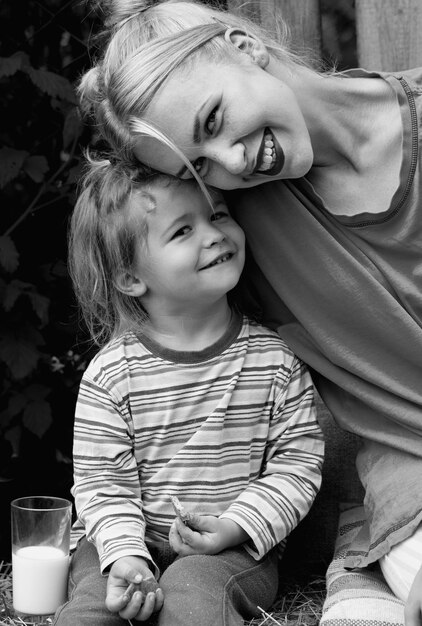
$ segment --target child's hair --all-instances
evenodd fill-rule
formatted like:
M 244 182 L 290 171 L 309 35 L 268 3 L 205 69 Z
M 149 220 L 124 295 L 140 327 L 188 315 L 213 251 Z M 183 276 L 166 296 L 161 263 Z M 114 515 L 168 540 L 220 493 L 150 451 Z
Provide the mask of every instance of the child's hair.
M 131 271 L 140 237 L 146 242 L 148 232 L 146 216 L 156 208 L 152 185 L 179 185 L 180 181 L 168 176 L 153 174 L 140 180 L 137 169 L 119 159 L 113 160 L 88 153 L 85 172 L 80 185 L 80 192 L 71 219 L 69 231 L 69 270 L 78 304 L 91 338 L 99 347 L 111 339 L 127 331 L 141 328 L 148 317 L 138 298 L 125 294 L 117 288 L 116 278 L 119 274 Z
M 290 64 L 310 65 L 304 58 L 291 52 L 288 45 L 288 30 L 284 22 L 278 22 L 277 35 L 273 38 L 253 22 L 223 10 L 215 9 L 200 2 L 191 1 L 109 0 L 97 0 L 98 4 L 108 7 L 107 27 L 103 35 L 106 40 L 104 53 L 95 66 L 82 77 L 78 88 L 83 110 L 92 113 L 99 132 L 119 154 L 130 158 L 133 147 L 139 134 L 152 135 L 171 146 L 171 140 L 167 140 L 142 119 L 157 92 L 172 73 L 179 68 L 189 70 L 202 55 L 219 62 L 233 58 L 236 53 L 232 45 L 225 40 L 224 35 L 228 28 L 239 28 L 261 39 L 273 55 Z

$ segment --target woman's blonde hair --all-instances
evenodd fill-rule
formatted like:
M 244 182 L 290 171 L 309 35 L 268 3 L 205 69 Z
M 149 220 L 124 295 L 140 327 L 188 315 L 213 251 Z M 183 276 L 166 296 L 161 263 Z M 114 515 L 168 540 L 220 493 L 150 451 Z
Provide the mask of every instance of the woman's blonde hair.
M 68 265 L 75 293 L 82 316 L 92 340 L 99 346 L 129 330 L 139 330 L 145 323 L 147 315 L 138 298 L 123 293 L 117 286 L 116 277 L 122 273 L 131 272 L 140 238 L 146 243 L 147 235 L 147 214 L 155 209 L 154 186 L 180 184 L 178 180 L 162 175 L 151 175 L 139 180 L 138 170 L 120 160 L 111 163 L 109 159 L 87 154 L 85 171 L 80 184 L 80 191 L 71 219 L 69 231 Z
M 144 117 L 155 95 L 172 73 L 179 68 L 188 69 L 203 55 L 220 63 L 238 53 L 233 46 L 225 40 L 224 35 L 228 28 L 238 28 L 261 39 L 273 55 L 289 63 L 307 65 L 303 58 L 289 51 L 288 40 L 288 29 L 284 23 L 278 22 L 277 36 L 273 38 L 253 22 L 246 19 L 195 1 L 178 1 L 150 2 L 143 0 L 109 0 L 104 36 L 106 41 L 103 53 L 94 67 L 83 76 L 78 87 L 83 109 L 92 113 L 98 131 L 122 158 L 132 157 L 134 145 L 139 134 L 154 135 L 154 131 Z M 165 138 L 161 132 L 161 141 L 165 141 L 169 147 L 174 147 L 169 137 Z M 154 130 L 160 135 L 160 128 Z

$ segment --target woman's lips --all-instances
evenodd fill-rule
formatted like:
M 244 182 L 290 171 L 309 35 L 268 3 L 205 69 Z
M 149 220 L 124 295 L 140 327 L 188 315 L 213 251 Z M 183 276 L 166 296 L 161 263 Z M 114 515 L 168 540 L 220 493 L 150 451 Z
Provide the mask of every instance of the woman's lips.
M 280 145 L 268 127 L 265 127 L 264 134 L 258 154 L 257 161 L 257 166 L 254 171 L 253 174 L 272 176 L 279 174 L 283 167 L 285 159 L 284 153 Z

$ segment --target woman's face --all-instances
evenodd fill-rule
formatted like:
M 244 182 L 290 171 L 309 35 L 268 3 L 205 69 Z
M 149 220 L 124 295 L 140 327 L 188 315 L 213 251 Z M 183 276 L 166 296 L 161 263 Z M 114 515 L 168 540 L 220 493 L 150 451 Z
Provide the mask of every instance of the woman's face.
M 206 60 L 203 56 L 190 71 L 178 71 L 168 79 L 148 109 L 146 119 L 170 138 L 184 153 L 207 184 L 222 189 L 231 189 L 254 186 L 276 179 L 298 178 L 306 174 L 312 165 L 313 153 L 309 134 L 301 111 L 293 91 L 283 82 L 258 65 L 247 54 L 240 55 L 240 60 L 225 63 Z M 160 171 L 186 179 L 193 177 L 178 156 L 167 147 L 151 137 L 140 137 L 136 145 L 135 154 L 140 161 Z

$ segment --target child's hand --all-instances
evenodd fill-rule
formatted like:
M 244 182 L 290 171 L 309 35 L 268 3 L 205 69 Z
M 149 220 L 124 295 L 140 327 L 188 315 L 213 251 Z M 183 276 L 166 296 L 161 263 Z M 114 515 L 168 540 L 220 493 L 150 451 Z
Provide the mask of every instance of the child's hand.
M 422 568 L 420 568 L 414 580 L 407 600 L 405 604 L 405 626 L 422 626 Z
M 119 559 L 113 563 L 109 573 L 107 585 L 106 606 L 112 613 L 118 613 L 124 619 L 135 619 L 141 621 L 145 621 L 150 618 L 153 613 L 159 611 L 162 607 L 164 598 L 163 593 L 148 566 L 147 562 L 140 557 L 128 556 Z
M 176 552 L 181 556 L 186 556 L 196 554 L 216 554 L 229 547 L 236 546 L 250 538 L 245 531 L 235 522 L 229 519 L 223 519 L 208 515 L 203 515 L 193 514 L 188 526 L 183 523 L 180 518 L 176 517 L 170 529 L 169 536 L 169 541 L 172 548 Z

